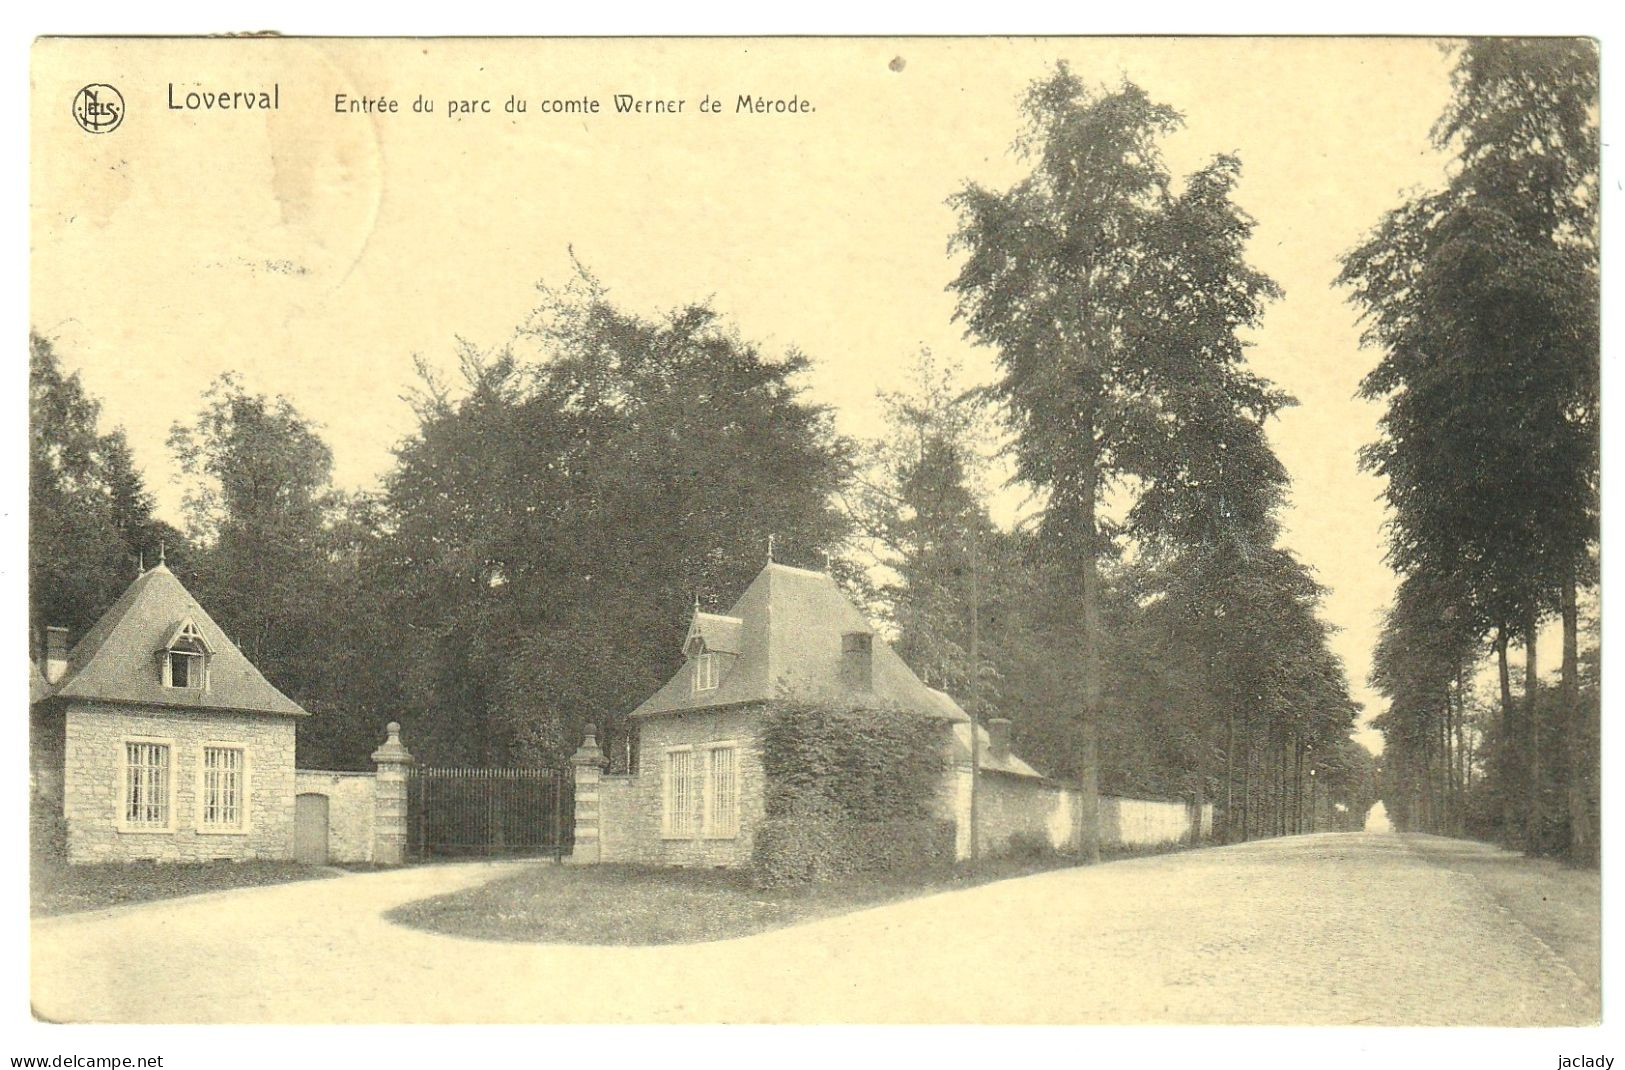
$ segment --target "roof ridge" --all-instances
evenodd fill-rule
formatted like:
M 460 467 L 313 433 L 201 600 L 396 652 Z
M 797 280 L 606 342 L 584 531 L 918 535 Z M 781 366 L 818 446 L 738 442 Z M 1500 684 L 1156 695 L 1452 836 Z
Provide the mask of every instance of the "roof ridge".
M 308 712 L 270 683 L 171 571 L 164 566 L 155 566 L 138 576 L 80 639 L 69 654 L 68 669 L 51 694 L 67 699 L 131 702 L 170 708 L 231 710 L 301 716 Z M 211 651 L 207 690 L 166 686 L 158 670 L 159 656 L 171 641 L 179 624 L 190 619 Z
M 783 683 L 805 697 L 837 699 L 853 690 L 844 679 L 841 636 L 858 628 L 879 636 L 874 624 L 829 574 L 772 562 L 763 566 L 728 610 L 742 630 L 738 660 L 724 670 L 717 688 L 694 689 L 691 673 L 679 667 L 662 687 L 633 710 L 634 716 L 676 713 L 749 701 L 771 701 Z M 871 648 L 871 686 L 863 689 L 869 700 L 895 703 L 919 715 L 952 722 L 969 720 L 951 699 L 934 695 L 882 637 Z
M 795 573 L 810 577 L 827 579 L 834 583 L 833 576 L 829 573 L 789 565 L 777 562 L 769 562 L 763 570 L 777 570 Z

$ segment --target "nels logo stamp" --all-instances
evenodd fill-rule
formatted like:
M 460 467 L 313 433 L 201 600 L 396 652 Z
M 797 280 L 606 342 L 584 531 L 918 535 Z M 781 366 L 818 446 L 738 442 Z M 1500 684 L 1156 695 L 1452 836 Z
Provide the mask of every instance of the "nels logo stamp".
M 122 123 L 125 112 L 125 102 L 119 91 L 109 84 L 93 83 L 85 86 L 77 92 L 73 102 L 73 116 L 83 130 L 93 134 L 103 134 L 112 132 Z

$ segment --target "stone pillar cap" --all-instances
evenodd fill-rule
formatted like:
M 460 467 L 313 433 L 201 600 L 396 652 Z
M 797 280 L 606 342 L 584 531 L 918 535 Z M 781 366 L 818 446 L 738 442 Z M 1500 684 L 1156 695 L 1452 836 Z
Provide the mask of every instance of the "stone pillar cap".
M 413 762 L 413 757 L 400 740 L 401 724 L 392 721 L 386 726 L 387 740 L 371 754 L 371 760 L 378 764 L 405 764 Z
M 584 738 L 582 744 L 570 759 L 573 764 L 579 766 L 593 765 L 601 769 L 608 763 L 596 740 L 596 725 L 589 723 L 584 727 Z

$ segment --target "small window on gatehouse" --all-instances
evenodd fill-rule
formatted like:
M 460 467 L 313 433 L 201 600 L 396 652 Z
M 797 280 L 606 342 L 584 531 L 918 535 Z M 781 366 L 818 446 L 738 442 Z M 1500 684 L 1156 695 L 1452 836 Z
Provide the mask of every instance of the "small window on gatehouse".
M 192 621 L 184 621 L 171 637 L 162 656 L 163 684 L 168 687 L 183 689 L 206 690 L 208 686 L 208 660 L 212 650 L 201 632 Z
M 696 692 L 715 689 L 718 685 L 719 679 L 715 652 L 705 652 L 697 655 L 694 659 L 694 669 L 693 690 Z

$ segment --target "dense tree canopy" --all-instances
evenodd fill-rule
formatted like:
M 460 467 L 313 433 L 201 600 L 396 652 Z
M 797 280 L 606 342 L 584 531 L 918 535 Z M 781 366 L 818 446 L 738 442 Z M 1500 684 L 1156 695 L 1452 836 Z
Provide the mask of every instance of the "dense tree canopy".
M 75 638 L 83 633 L 135 577 L 143 554 L 150 564 L 165 547 L 181 568 L 188 551 L 176 529 L 153 518 L 153 499 L 135 468 L 122 430 L 100 430 L 100 404 L 86 393 L 77 374 L 65 375 L 52 343 L 36 334 L 30 336 L 29 559 L 29 611 L 32 652 L 37 656 L 46 626 L 65 626 Z
M 316 715 L 299 723 L 301 759 L 308 767 L 361 767 L 389 716 L 383 682 L 393 678 L 380 641 L 386 593 L 377 586 L 370 562 L 378 518 L 368 498 L 339 495 L 331 486 L 332 453 L 317 429 L 288 399 L 255 394 L 236 376 L 226 374 L 209 387 L 196 420 L 173 428 L 169 441 L 186 482 L 185 503 L 189 534 L 196 548 L 190 576 L 181 576 L 232 639 L 271 682 Z
M 458 396 L 431 384 L 420 403 L 421 429 L 403 445 L 385 497 L 389 531 L 382 541 L 386 572 L 402 595 L 397 616 L 408 637 L 403 662 L 411 667 L 403 701 L 424 748 L 454 758 L 560 757 L 573 747 L 583 722 L 595 722 L 624 744 L 624 716 L 677 667 L 679 641 L 693 602 L 722 610 L 762 567 L 771 537 L 780 560 L 816 565 L 841 546 L 848 524 L 834 504 L 850 468 L 850 447 L 832 433 L 827 412 L 802 400 L 797 380 L 807 361 L 795 352 L 773 359 L 742 339 L 708 307 L 693 304 L 654 321 L 616 308 L 585 275 L 569 288 L 550 292 L 519 338 L 533 360 L 509 352 L 465 359 L 466 391 Z
M 1419 726 L 1412 665 L 1442 613 L 1453 614 L 1447 631 L 1473 638 L 1494 632 L 1503 681 L 1497 784 L 1510 804 L 1500 824 L 1502 834 L 1534 850 L 1547 842 L 1545 733 L 1554 727 L 1572 739 L 1560 779 L 1571 785 L 1583 780 L 1583 722 L 1577 703 L 1577 590 L 1593 580 L 1598 517 L 1599 347 L 1597 57 L 1591 41 L 1481 39 L 1457 48 L 1451 101 L 1434 130 L 1435 146 L 1454 154 L 1455 166 L 1444 189 L 1420 194 L 1386 216 L 1363 244 L 1345 256 L 1342 279 L 1366 317 L 1365 343 L 1382 354 L 1360 389 L 1386 405 L 1379 439 L 1364 452 L 1365 466 L 1383 477 L 1392 514 L 1389 561 L 1407 579 L 1406 600 L 1432 590 L 1442 599 L 1398 604 L 1391 618 L 1375 681 L 1395 704 L 1385 722 L 1396 741 L 1435 740 Z M 1564 618 L 1563 711 L 1554 725 L 1540 713 L 1537 642 L 1541 621 L 1556 611 Z M 1587 855 L 1595 846 L 1583 799 L 1566 794 L 1571 851 Z M 1525 648 L 1524 709 L 1514 712 L 1505 659 L 1509 639 L 1516 634 Z M 1445 739 L 1412 761 L 1456 769 L 1446 717 Z M 1452 675 L 1461 668 L 1453 650 L 1428 668 L 1433 675 Z M 1447 808 L 1435 808 L 1425 819 L 1443 821 Z
M 995 350 L 1002 374 L 992 390 L 1010 422 L 1017 478 L 1046 495 L 1032 545 L 1040 580 L 1035 630 L 1048 638 L 1022 678 L 1041 682 L 1051 749 L 1076 753 L 1086 784 L 1094 777 L 1096 736 L 1110 778 L 1164 786 L 1155 769 L 1183 769 L 1178 790 L 1210 791 L 1218 753 L 1233 776 L 1236 739 L 1250 754 L 1255 728 L 1272 747 L 1310 747 L 1301 722 L 1320 712 L 1342 734 L 1353 720 L 1344 682 L 1314 614 L 1318 591 L 1301 566 L 1273 546 L 1286 475 L 1263 433 L 1266 421 L 1293 400 L 1246 368 L 1246 335 L 1281 291 L 1244 259 L 1254 222 L 1233 202 L 1241 162 L 1222 154 L 1177 185 L 1164 166 L 1157 143 L 1180 124 L 1179 114 L 1126 81 L 1116 91 L 1091 90 L 1063 64 L 1032 86 L 1024 102 L 1028 125 L 1016 146 L 1033 172 L 1003 193 L 970 184 L 951 201 L 961 216 L 953 247 L 965 254 L 953 285 L 969 337 Z M 1165 622 L 1149 625 L 1144 603 L 1173 594 Z M 1071 709 L 1077 743 L 1067 748 L 1054 704 Z M 1119 524 L 1103 515 L 1109 493 L 1128 505 Z M 1196 632 L 1210 633 L 1194 667 L 1184 662 Z M 1125 546 L 1134 558 L 1112 564 Z
M 915 357 L 908 389 L 882 395 L 887 434 L 867 446 L 852 506 L 861 541 L 888 577 L 878 586 L 879 610 L 895 626 L 897 651 L 928 684 L 966 697 L 971 694 L 970 627 L 973 606 L 981 624 L 996 621 L 1003 600 L 999 582 L 1010 570 L 1000 559 L 1002 541 L 988 513 L 983 480 L 993 442 L 986 397 L 959 388 L 960 367 L 923 351 Z M 993 628 L 979 629 L 980 699 L 990 700 L 997 660 Z

